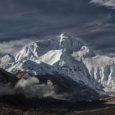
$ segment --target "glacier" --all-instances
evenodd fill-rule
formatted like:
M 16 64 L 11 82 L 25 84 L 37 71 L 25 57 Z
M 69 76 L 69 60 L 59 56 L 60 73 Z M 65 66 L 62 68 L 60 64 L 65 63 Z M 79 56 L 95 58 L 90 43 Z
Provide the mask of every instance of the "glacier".
M 57 36 L 51 39 L 37 41 L 29 44 L 25 46 L 14 56 L 7 55 L 1 58 L 0 61 L 0 67 L 8 71 L 9 72 L 16 73 L 20 71 L 24 71 L 28 72 L 33 75 L 43 74 L 41 75 L 49 74 L 51 75 L 55 74 L 59 74 L 65 76 L 66 76 L 79 83 L 84 84 L 93 89 L 97 91 L 102 93 L 103 91 L 107 93 L 108 94 L 114 94 L 115 92 L 115 58 L 105 56 L 97 55 L 95 54 L 93 50 L 88 47 L 85 43 L 81 42 L 78 38 L 63 33 L 59 36 Z

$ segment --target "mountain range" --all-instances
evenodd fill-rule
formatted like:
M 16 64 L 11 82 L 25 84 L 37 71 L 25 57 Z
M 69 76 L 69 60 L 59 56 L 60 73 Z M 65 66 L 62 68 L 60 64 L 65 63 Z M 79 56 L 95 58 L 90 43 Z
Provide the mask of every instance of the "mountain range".
M 14 86 L 15 92 L 22 92 L 27 96 L 31 97 L 36 96 L 51 96 L 57 98 L 70 98 L 68 99 L 75 97 L 79 99 L 80 100 L 87 99 L 94 99 L 94 97 L 97 97 L 105 94 L 109 95 L 113 95 L 115 92 L 115 58 L 105 56 L 97 55 L 96 55 L 94 51 L 88 47 L 85 43 L 81 42 L 78 38 L 63 33 L 59 36 L 46 40 L 42 40 L 28 44 L 21 49 L 16 55 L 10 55 L 8 54 L 4 56 L 0 59 L 0 67 L 16 76 L 16 79 L 18 79 Z M 36 91 L 40 92 L 40 89 L 42 89 L 40 93 L 36 93 Z M 40 82 L 43 81 L 42 83 Z

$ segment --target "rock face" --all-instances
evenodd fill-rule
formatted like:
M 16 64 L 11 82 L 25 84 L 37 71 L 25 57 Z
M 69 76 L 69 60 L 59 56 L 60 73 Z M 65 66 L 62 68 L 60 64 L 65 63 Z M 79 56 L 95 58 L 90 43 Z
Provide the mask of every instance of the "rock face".
M 14 94 L 14 88 L 17 82 L 18 82 L 18 78 L 12 74 L 8 72 L 4 71 L 6 70 L 0 69 L 0 96 L 9 95 Z
M 84 84 L 89 87 L 97 91 L 103 90 L 109 93 L 112 92 L 114 93 L 115 85 L 115 68 L 114 70 L 115 64 L 115 58 L 112 58 L 104 56 L 96 56 L 95 53 L 77 38 L 72 37 L 66 34 L 61 34 L 61 35 L 53 39 L 43 40 L 31 43 L 26 46 L 14 56 L 14 60 L 11 61 L 13 62 L 3 64 L 5 59 L 4 56 L 1 61 L 3 66 L 2 67 L 8 71 L 13 73 L 17 73 L 19 71 L 24 71 L 28 72 L 33 75 L 47 75 L 45 74 L 53 75 L 57 74 L 71 78 L 74 81 L 81 84 Z
M 5 84 L 11 84 L 12 87 L 17 83 L 18 79 L 16 76 L 10 73 L 5 71 L 6 70 L 0 69 L 0 83 Z

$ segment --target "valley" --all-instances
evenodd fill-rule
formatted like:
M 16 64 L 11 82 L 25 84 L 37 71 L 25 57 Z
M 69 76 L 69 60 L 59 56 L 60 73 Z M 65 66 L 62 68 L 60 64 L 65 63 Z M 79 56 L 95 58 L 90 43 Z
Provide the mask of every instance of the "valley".
M 85 102 L 74 102 L 55 100 L 49 98 L 45 99 L 39 99 L 39 100 L 35 102 L 35 100 L 30 100 L 28 99 L 23 102 L 20 97 L 20 102 L 19 106 L 18 104 L 14 102 L 9 104 L 4 104 L 0 103 L 0 115 L 114 115 L 115 111 L 115 97 L 112 98 L 110 100 L 110 98 L 99 101 Z M 19 97 L 15 97 L 15 95 L 13 98 L 19 99 Z M 32 103 L 29 105 L 28 101 Z M 13 106 L 16 104 L 18 106 Z M 37 106 L 36 103 L 39 103 Z M 11 101 L 12 100 L 8 101 L 11 102 Z M 34 106 L 31 105 L 35 104 L 34 105 Z

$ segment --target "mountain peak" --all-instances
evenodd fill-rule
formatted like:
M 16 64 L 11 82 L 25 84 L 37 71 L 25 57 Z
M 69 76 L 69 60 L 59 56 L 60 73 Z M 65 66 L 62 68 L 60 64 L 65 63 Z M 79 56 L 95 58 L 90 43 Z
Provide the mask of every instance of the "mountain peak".
M 62 34 L 60 34 L 58 37 L 59 37 L 59 46 L 63 48 L 67 48 L 68 47 L 68 44 L 70 46 L 69 49 L 71 49 L 73 47 L 72 45 L 73 45 L 73 42 L 80 42 L 80 41 L 78 41 L 78 39 L 76 39 L 71 36 L 68 34 L 67 33 L 62 33 Z M 71 46 L 70 45 L 71 45 Z M 67 46 L 67 47 L 66 46 Z
M 68 34 L 64 33 L 63 33 L 58 36 L 60 39 L 60 44 L 64 39 L 71 38 Z
M 63 53 L 64 55 L 64 51 L 65 52 L 69 54 L 73 54 L 71 53 L 81 50 L 82 46 L 84 46 L 84 43 L 83 43 L 75 37 L 73 37 L 65 33 L 62 33 L 62 34 L 55 38 L 55 37 L 50 39 L 44 40 L 38 40 L 40 41 L 33 42 L 27 45 L 19 52 L 17 54 L 15 58 L 17 62 L 18 61 L 24 59 L 26 59 L 39 60 L 37 59 L 44 55 L 46 56 L 47 54 L 49 55 L 51 54 L 52 56 L 57 54 L 57 56 L 59 53 L 59 56 L 56 57 L 62 56 L 61 55 Z
M 70 37 L 70 35 L 66 33 L 61 33 L 58 37 L 62 38 L 61 39 Z

